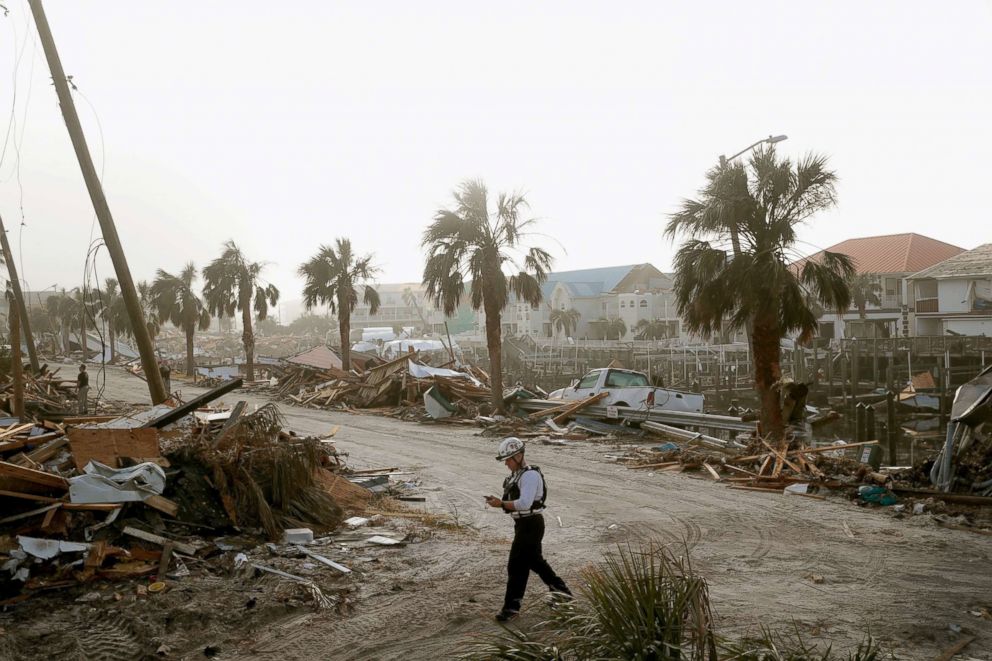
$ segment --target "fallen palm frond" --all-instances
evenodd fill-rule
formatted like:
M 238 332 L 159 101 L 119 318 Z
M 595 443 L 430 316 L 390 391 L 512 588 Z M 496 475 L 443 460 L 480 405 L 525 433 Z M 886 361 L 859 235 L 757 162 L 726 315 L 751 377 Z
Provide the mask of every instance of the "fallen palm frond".
M 874 638 L 868 632 L 859 644 L 857 649 L 843 657 L 834 654 L 831 644 L 821 651 L 804 640 L 798 627 L 794 625 L 794 631 L 787 633 L 776 633 L 766 627 L 762 627 L 758 636 L 748 637 L 733 641 L 723 641 L 720 645 L 722 657 L 728 661 L 834 661 L 844 657 L 849 661 L 877 661 L 889 657 L 883 653 Z
M 220 492 L 228 514 L 236 524 L 259 526 L 272 539 L 280 538 L 284 529 L 304 526 L 327 530 L 337 525 L 343 517 L 342 510 L 316 480 L 315 473 L 325 452 L 319 440 L 285 435 L 282 431 L 283 417 L 276 406 L 271 403 L 236 421 L 216 449 L 206 439 L 193 449 L 193 455 L 201 462 L 212 469 L 214 483 Z

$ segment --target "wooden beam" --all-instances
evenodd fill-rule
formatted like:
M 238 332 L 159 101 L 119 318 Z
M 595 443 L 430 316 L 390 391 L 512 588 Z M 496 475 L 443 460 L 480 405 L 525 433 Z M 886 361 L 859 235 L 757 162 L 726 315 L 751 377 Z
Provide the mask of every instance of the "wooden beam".
M 567 419 L 580 410 L 589 406 L 609 396 L 609 392 L 603 391 L 574 404 L 552 419 L 555 423 L 560 425 L 564 423 Z
M 56 489 L 68 489 L 68 481 L 60 476 L 42 471 L 16 465 L 8 462 L 0 461 L 0 474 L 6 475 L 44 486 Z
M 123 530 L 123 534 L 148 542 L 159 545 L 164 547 L 167 544 L 172 544 L 174 549 L 186 555 L 195 555 L 196 551 L 195 547 L 189 544 L 173 540 L 129 526 Z
M 147 423 L 143 427 L 162 428 L 192 413 L 197 409 L 218 398 L 241 387 L 244 379 L 236 378 L 224 383 L 178 407 Z

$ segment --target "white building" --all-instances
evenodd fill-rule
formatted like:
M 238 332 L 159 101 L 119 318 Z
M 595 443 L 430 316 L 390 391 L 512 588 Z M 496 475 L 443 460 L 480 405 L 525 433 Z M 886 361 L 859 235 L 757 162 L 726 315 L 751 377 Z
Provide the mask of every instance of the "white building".
M 988 243 L 950 258 L 910 276 L 907 280 L 911 283 L 915 312 L 915 335 L 946 335 L 992 336 L 992 243 Z

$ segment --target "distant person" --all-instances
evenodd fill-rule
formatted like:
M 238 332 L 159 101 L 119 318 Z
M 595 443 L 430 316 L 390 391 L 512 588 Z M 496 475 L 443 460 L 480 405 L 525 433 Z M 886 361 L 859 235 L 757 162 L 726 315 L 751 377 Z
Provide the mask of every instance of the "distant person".
M 85 364 L 81 364 L 79 370 L 77 377 L 77 392 L 78 414 L 83 415 L 88 413 L 88 401 L 89 379 Z
M 161 361 L 159 367 L 159 371 L 164 384 L 167 395 L 171 395 L 171 369 L 165 361 Z
M 691 391 L 698 394 L 702 392 L 700 381 L 696 378 L 694 378 L 691 385 Z

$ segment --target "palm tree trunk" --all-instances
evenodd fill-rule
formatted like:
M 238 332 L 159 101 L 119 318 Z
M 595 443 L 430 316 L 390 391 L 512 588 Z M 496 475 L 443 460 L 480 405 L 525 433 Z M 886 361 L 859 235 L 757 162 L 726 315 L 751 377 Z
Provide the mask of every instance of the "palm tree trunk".
M 246 377 L 247 381 L 254 381 L 254 340 L 250 313 L 250 304 L 246 303 L 242 307 L 242 317 L 243 331 L 242 336 L 246 359 Z
M 70 329 L 69 324 L 65 323 L 60 323 L 61 330 L 63 347 L 66 357 L 68 357 L 70 353 L 71 348 L 70 341 Z
M 187 375 L 192 376 L 194 384 L 196 381 L 196 369 L 194 361 L 194 338 L 195 328 L 191 325 L 185 329 L 186 349 L 186 371 Z
M 80 341 L 83 354 L 82 362 L 86 362 L 87 352 L 86 323 L 86 314 L 85 303 L 81 302 L 80 305 L 80 314 L 81 334 Z
M 780 345 L 781 333 L 773 316 L 766 314 L 755 319 L 751 340 L 753 348 L 755 388 L 759 395 L 761 403 L 761 433 L 773 441 L 780 441 L 784 435 L 784 426 L 778 392 L 772 387 L 781 379 L 780 354 Z
M 341 338 L 341 353 L 342 369 L 346 372 L 350 372 L 350 312 L 346 306 L 339 305 L 338 311 L 339 317 L 339 331 Z
M 501 311 L 489 304 L 488 299 L 484 299 L 484 306 L 486 317 L 486 336 L 487 346 L 490 362 L 490 381 L 492 392 L 492 402 L 494 411 L 501 413 L 506 412 L 502 396 L 503 392 L 501 366 Z
M 114 363 L 116 359 L 115 332 L 112 324 L 108 324 L 108 334 L 110 346 L 110 362 Z

